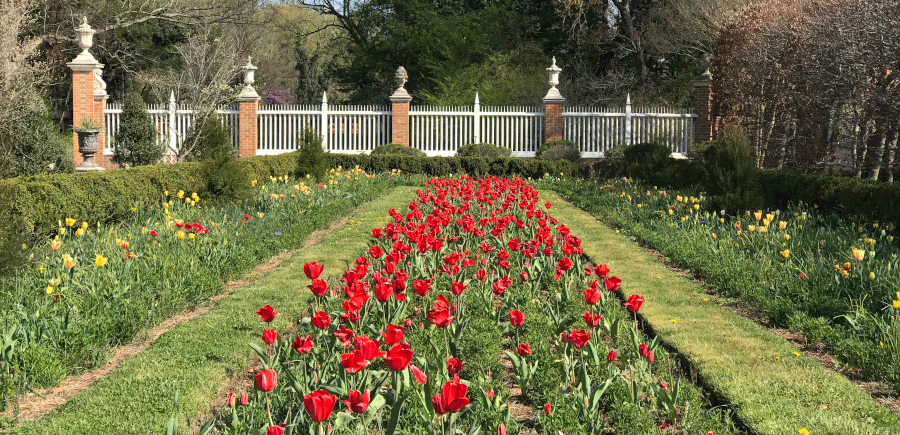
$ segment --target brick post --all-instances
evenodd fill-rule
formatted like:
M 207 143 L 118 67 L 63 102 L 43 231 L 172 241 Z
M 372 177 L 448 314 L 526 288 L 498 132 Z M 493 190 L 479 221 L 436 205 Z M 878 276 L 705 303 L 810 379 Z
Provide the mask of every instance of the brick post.
M 548 82 L 551 87 L 548 91 L 543 100 L 545 117 L 544 122 L 544 137 L 543 142 L 554 140 L 562 139 L 563 135 L 563 126 L 562 115 L 565 99 L 556 87 L 559 83 L 559 74 L 562 70 L 556 64 L 554 56 L 551 67 L 547 68 L 550 76 Z
M 693 94 L 694 104 L 694 110 L 697 116 L 694 121 L 694 126 L 693 139 L 695 143 L 699 142 L 712 140 L 715 132 L 713 109 L 713 98 L 711 88 L 711 83 L 712 75 L 708 70 L 704 73 L 693 82 L 694 88 Z
M 245 86 L 237 98 L 239 106 L 239 123 L 238 127 L 239 133 L 238 156 L 243 157 L 255 156 L 258 148 L 258 117 L 257 113 L 260 99 L 253 86 L 254 80 L 254 73 L 257 68 L 251 62 L 252 58 L 248 56 L 248 61 L 246 65 L 242 67 L 244 72 L 244 80 Z
M 405 68 L 400 66 L 395 74 L 395 79 L 398 87 L 390 97 L 392 104 L 392 111 L 391 115 L 392 121 L 392 143 L 401 144 L 406 146 L 410 146 L 409 116 L 410 104 L 412 98 L 405 89 L 404 86 L 408 78 Z
M 85 121 L 91 121 L 100 131 L 98 138 L 98 148 L 94 157 L 94 165 L 83 165 L 83 158 L 79 151 L 78 134 L 73 134 L 73 154 L 77 171 L 101 171 L 110 164 L 108 157 L 103 156 L 106 131 L 104 114 L 107 96 L 105 83 L 102 79 L 102 69 L 104 65 L 99 63 L 88 50 L 93 46 L 92 38 L 95 31 L 87 24 L 87 20 L 83 17 L 83 22 L 76 30 L 78 37 L 78 43 L 82 51 L 77 57 L 66 64 L 72 71 L 73 128 L 77 129 Z

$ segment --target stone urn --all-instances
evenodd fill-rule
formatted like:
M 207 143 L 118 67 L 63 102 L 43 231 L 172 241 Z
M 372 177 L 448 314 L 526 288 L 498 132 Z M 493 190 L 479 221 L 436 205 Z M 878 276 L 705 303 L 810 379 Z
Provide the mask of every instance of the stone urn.
M 97 171 L 105 170 L 94 162 L 94 156 L 98 149 L 98 137 L 101 130 L 97 129 L 78 129 L 76 131 L 78 138 L 79 152 L 82 156 L 83 162 L 76 167 L 76 172 Z

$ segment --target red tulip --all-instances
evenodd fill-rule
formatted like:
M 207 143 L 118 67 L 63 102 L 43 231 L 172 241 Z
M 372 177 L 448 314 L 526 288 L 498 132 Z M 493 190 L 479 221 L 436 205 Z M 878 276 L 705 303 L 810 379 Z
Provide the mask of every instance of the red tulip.
M 416 294 L 424 297 L 430 291 L 431 287 L 431 278 L 426 280 L 414 280 L 413 287 Z
M 654 351 L 650 350 L 647 353 L 647 355 L 645 357 L 648 362 L 652 363 L 654 360 Z
M 277 337 L 277 333 L 275 330 L 269 329 L 264 329 L 264 331 L 262 337 L 263 341 L 268 345 L 275 343 Z
M 459 295 L 463 293 L 463 291 L 468 287 L 465 285 L 461 282 L 457 282 L 453 281 L 451 287 L 451 293 L 455 295 Z
M 280 426 L 269 426 L 267 430 L 266 435 L 283 435 L 284 433 L 284 428 Z
M 552 409 L 552 407 L 550 403 L 545 403 L 543 406 L 545 414 L 548 416 L 551 415 Z
M 240 398 L 240 402 L 239 402 L 241 406 L 245 406 L 248 405 L 249 400 L 249 396 L 247 392 L 242 392 Z
M 404 342 L 393 346 L 387 353 L 384 359 L 386 365 L 393 371 L 400 371 L 405 369 L 409 364 L 414 353 L 410 348 L 409 344 Z
M 573 264 L 572 260 L 567 257 L 564 257 L 557 262 L 559 268 L 563 271 L 567 271 L 571 268 Z
M 341 325 L 338 330 L 335 331 L 334 334 L 342 344 L 344 346 L 349 348 L 352 344 L 352 340 L 355 335 L 353 331 L 348 329 L 343 325 Z
M 323 270 L 323 266 L 317 262 L 310 262 L 304 264 L 303 269 L 306 276 L 310 279 L 317 279 L 321 274 Z
M 517 251 L 519 250 L 521 245 L 520 244 L 519 240 L 516 238 L 512 238 L 507 244 L 508 248 L 512 251 Z
M 573 330 L 571 334 L 571 338 L 573 345 L 577 348 L 581 348 L 586 345 L 590 338 L 590 333 L 583 330 Z
M 527 282 L 529 280 L 529 276 L 527 271 L 522 271 L 519 276 L 521 281 L 523 282 Z
M 601 314 L 593 314 L 586 310 L 582 317 L 586 324 L 591 327 L 595 327 L 598 326 L 602 316 Z
M 372 231 L 372 236 L 377 239 L 377 238 L 381 238 L 383 233 L 381 228 L 373 228 Z
M 379 341 L 370 339 L 366 336 L 358 336 L 354 338 L 354 349 L 362 353 L 363 358 L 367 360 L 372 360 L 378 357 L 384 356 L 387 352 L 379 351 L 380 345 Z
M 324 330 L 328 328 L 332 320 L 330 316 L 324 312 L 320 311 L 315 313 L 312 319 L 312 323 L 317 329 Z
M 609 291 L 617 291 L 620 287 L 621 283 L 621 279 L 617 277 L 611 277 L 606 279 L 606 286 Z
M 277 315 L 281 314 L 274 311 L 271 305 L 267 305 L 256 311 L 256 312 L 261 319 L 262 320 L 267 323 L 271 323 Z
M 410 365 L 410 369 L 412 372 L 417 383 L 418 383 L 423 385 L 427 383 L 427 378 L 426 374 L 419 369 L 414 365 Z
M 453 380 L 446 382 L 440 394 L 431 397 L 435 412 L 439 414 L 452 413 L 456 413 L 469 404 L 469 399 L 467 395 L 468 386 L 461 383 L 458 376 L 454 376 Z
M 340 355 L 340 362 L 343 368 L 349 373 L 354 374 L 367 367 L 370 361 L 365 359 L 363 353 L 357 350 Z
M 157 237 L 158 235 L 158 234 L 155 230 L 151 230 L 149 234 L 154 237 Z
M 388 302 L 391 298 L 393 294 L 393 289 L 390 285 L 384 284 L 376 284 L 374 289 L 373 294 L 378 301 L 382 303 Z
M 399 343 L 403 341 L 404 332 L 404 328 L 400 326 L 389 324 L 386 332 L 380 332 L 384 339 L 386 346 L 391 346 L 395 344 Z
M 531 354 L 531 352 L 530 345 L 526 343 L 521 343 L 517 348 L 517 352 L 519 355 L 523 357 Z
M 599 265 L 594 267 L 594 271 L 596 275 L 602 278 L 606 277 L 610 270 L 606 264 L 601 264 Z
M 646 357 L 649 351 L 649 349 L 647 345 L 645 344 L 640 344 L 639 347 L 639 353 L 642 357 Z
M 590 305 L 596 305 L 601 298 L 601 292 L 597 289 L 593 287 L 584 290 L 584 295 L 586 303 Z
M 313 422 L 321 422 L 328 419 L 332 414 L 337 398 L 329 393 L 325 390 L 316 390 L 309 394 L 304 396 L 304 407 L 311 418 Z
M 384 253 L 384 251 L 377 245 L 370 247 L 368 251 L 369 255 L 373 258 L 380 258 Z
M 301 354 L 308 354 L 311 350 L 315 343 L 311 339 L 311 335 L 307 335 L 307 338 L 302 338 L 298 335 L 295 339 L 291 347 L 296 351 Z
M 274 390 L 277 380 L 277 374 L 274 370 L 270 369 L 266 369 L 256 373 L 255 378 L 255 386 L 258 390 L 266 392 Z
M 362 393 L 356 390 L 352 390 L 348 391 L 348 399 L 341 402 L 348 407 L 348 410 L 354 413 L 363 413 L 367 411 L 370 403 L 370 390 L 367 389 Z
M 500 422 L 498 427 L 497 434 L 498 435 L 507 435 L 507 431 L 504 423 Z
M 607 358 L 608 362 L 613 362 L 618 358 L 618 354 L 613 350 L 612 350 L 608 353 Z
M 629 311 L 634 312 L 638 311 L 641 307 L 641 306 L 644 301 L 644 297 L 636 295 L 631 295 L 628 299 L 624 305 Z
M 458 358 L 452 357 L 447 360 L 447 369 L 451 377 L 457 374 L 463 369 L 463 364 Z
M 545 204 L 545 208 L 550 209 L 552 205 L 550 202 L 546 202 Z
M 521 311 L 517 310 L 513 310 L 509 312 L 509 317 L 511 325 L 515 327 L 521 327 L 524 323 L 524 315 Z
M 232 392 L 227 395 L 227 399 L 226 402 L 229 407 L 235 407 L 236 403 L 236 397 L 234 392 Z
M 504 293 L 507 287 L 504 285 L 502 281 L 495 281 L 492 285 L 492 290 L 494 294 L 500 295 Z
M 327 283 L 323 280 L 319 279 L 313 279 L 311 283 L 308 287 L 311 292 L 317 297 L 322 297 L 325 293 L 327 291 L 328 287 Z

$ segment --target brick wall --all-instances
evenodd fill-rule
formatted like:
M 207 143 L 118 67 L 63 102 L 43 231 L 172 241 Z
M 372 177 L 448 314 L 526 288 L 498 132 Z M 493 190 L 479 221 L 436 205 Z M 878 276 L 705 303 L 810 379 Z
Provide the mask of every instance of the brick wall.
M 562 139 L 563 135 L 563 122 L 562 117 L 563 105 L 560 103 L 545 103 L 544 139 L 544 142 L 555 140 Z
M 93 70 L 83 71 L 75 70 L 73 74 L 72 86 L 73 96 L 73 127 L 78 128 L 85 119 L 91 119 L 95 125 L 99 126 L 101 131 L 98 138 L 98 150 L 94 157 L 94 163 L 106 169 L 111 169 L 116 166 L 111 161 L 111 156 L 103 155 L 106 145 L 106 131 L 105 120 L 106 98 L 94 99 L 94 74 Z M 76 166 L 84 161 L 78 150 L 78 139 L 77 133 L 73 135 L 73 154 Z
M 694 122 L 694 142 L 710 141 L 714 136 L 715 130 L 712 103 L 711 80 L 707 77 L 703 76 L 694 82 L 694 89 L 693 96 L 695 113 L 698 115 Z
M 258 118 L 257 114 L 259 101 L 239 101 L 239 121 L 238 125 L 239 137 L 238 151 L 239 157 L 246 157 L 255 156 L 258 146 Z
M 392 143 L 403 144 L 401 145 L 410 146 L 409 115 L 410 103 L 408 102 L 392 102 Z

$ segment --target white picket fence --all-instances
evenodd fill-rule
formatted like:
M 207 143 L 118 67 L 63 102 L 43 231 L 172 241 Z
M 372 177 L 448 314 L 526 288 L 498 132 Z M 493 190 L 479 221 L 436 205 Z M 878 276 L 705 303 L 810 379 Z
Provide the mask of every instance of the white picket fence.
M 187 108 L 179 108 L 173 93 L 168 104 L 154 104 L 148 105 L 148 110 L 158 134 L 158 141 L 168 146 L 170 155 L 178 151 L 190 131 L 196 119 L 195 111 Z M 104 149 L 104 155 L 112 155 L 115 144 L 114 137 L 118 130 L 121 122 L 121 116 L 123 109 L 121 103 L 109 103 L 105 111 L 106 131 L 106 144 L 111 144 Z M 239 110 L 235 107 L 221 107 L 216 111 L 229 134 L 233 143 L 237 144 L 239 140 L 238 122 L 239 118 Z
M 446 107 L 412 106 L 409 113 L 410 146 L 423 150 L 429 156 L 453 156 L 460 146 L 471 143 L 490 143 L 510 149 L 515 157 L 533 157 L 537 149 L 544 141 L 543 132 L 545 115 L 541 107 L 481 107 L 477 93 L 474 105 Z M 273 155 L 297 150 L 299 136 L 307 127 L 323 137 L 323 149 L 331 152 L 356 154 L 369 152 L 377 146 L 391 142 L 391 111 L 389 106 L 330 106 L 324 94 L 322 105 L 261 105 L 258 111 L 258 155 Z M 629 96 L 625 108 L 595 107 L 569 107 L 562 113 L 563 138 L 575 142 L 585 158 L 602 158 L 609 149 L 624 143 L 635 144 L 660 139 L 669 145 L 674 156 L 683 156 L 693 141 L 693 123 L 696 115 L 687 110 L 667 108 L 632 108 Z M 148 107 L 161 140 L 175 151 L 189 131 L 195 116 L 192 110 L 178 108 L 173 95 L 168 104 Z M 119 127 L 121 107 L 112 103 L 106 111 L 107 143 L 114 144 L 112 139 Z M 233 108 L 222 108 L 217 112 L 231 133 L 233 142 L 237 145 L 239 111 Z M 104 152 L 111 154 L 112 146 Z

